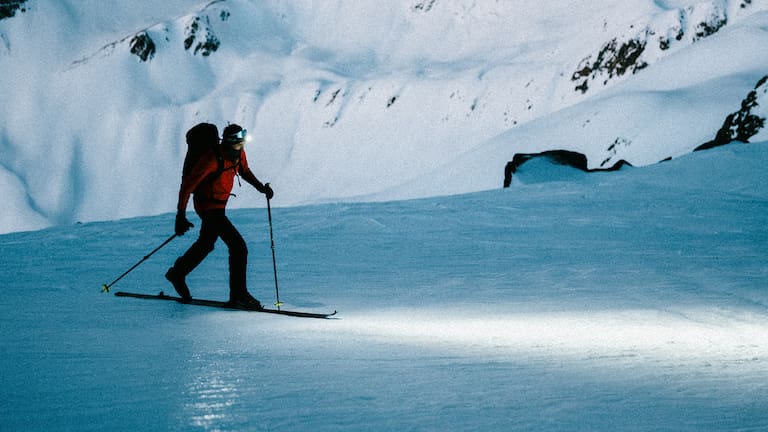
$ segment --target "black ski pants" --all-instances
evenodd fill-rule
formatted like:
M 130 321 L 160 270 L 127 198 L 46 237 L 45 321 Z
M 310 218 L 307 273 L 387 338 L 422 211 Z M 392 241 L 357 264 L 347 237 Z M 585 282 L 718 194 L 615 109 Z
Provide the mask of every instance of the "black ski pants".
M 229 249 L 229 272 L 230 298 L 247 292 L 246 279 L 247 257 L 248 253 L 247 246 L 243 238 L 225 214 L 225 209 L 214 209 L 198 213 L 202 220 L 199 237 L 185 253 L 175 261 L 174 268 L 177 274 L 186 276 L 196 268 L 214 249 L 215 242 L 220 237 Z

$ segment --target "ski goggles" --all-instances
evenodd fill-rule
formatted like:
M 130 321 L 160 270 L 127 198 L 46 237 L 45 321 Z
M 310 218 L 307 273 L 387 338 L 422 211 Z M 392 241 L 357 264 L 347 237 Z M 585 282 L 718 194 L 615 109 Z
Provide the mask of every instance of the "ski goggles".
M 249 137 L 246 129 L 243 129 L 233 134 L 231 134 L 226 137 L 225 136 L 225 141 L 232 143 L 236 143 L 248 141 Z

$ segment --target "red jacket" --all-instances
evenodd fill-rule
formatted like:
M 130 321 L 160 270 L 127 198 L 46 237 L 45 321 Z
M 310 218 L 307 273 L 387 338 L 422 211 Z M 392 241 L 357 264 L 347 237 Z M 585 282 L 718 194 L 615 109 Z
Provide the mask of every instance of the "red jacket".
M 233 187 L 235 175 L 238 174 L 262 193 L 265 187 L 255 176 L 249 168 L 245 152 L 241 149 L 239 161 L 230 159 L 226 154 L 223 158 L 223 169 L 218 176 L 219 163 L 214 152 L 210 151 L 201 156 L 190 172 L 182 178 L 177 209 L 180 212 L 185 212 L 191 194 L 194 194 L 193 201 L 195 210 L 199 213 L 208 210 L 225 208 Z

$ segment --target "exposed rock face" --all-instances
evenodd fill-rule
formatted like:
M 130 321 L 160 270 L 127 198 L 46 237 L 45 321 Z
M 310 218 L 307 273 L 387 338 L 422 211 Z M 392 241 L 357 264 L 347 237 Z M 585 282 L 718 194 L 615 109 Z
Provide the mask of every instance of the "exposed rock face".
M 534 159 L 541 158 L 545 159 L 557 165 L 569 166 L 585 172 L 610 171 L 615 171 L 620 169 L 625 166 L 632 166 L 624 160 L 620 160 L 613 165 L 607 168 L 589 169 L 587 158 L 584 154 L 577 152 L 565 150 L 551 150 L 538 153 L 521 153 L 515 154 L 512 161 L 508 162 L 505 168 L 504 187 L 510 187 L 513 174 L 516 173 L 519 167 L 529 161 Z
M 646 47 L 647 41 L 639 38 L 630 40 L 620 43 L 615 38 L 604 45 L 593 61 L 591 56 L 584 59 L 572 77 L 572 81 L 579 83 L 574 89 L 584 94 L 589 90 L 589 82 L 602 79 L 605 86 L 612 78 L 619 77 L 629 72 L 634 73 L 648 66 L 646 62 L 640 59 Z
M 138 56 L 143 61 L 148 61 L 152 59 L 156 52 L 156 47 L 154 42 L 146 31 L 138 34 L 130 40 L 131 53 Z
M 185 50 L 191 51 L 193 55 L 199 54 L 206 57 L 217 51 L 221 44 L 220 40 L 216 35 L 209 16 L 210 8 L 205 8 L 194 15 L 184 18 L 187 23 L 184 27 L 184 33 L 183 46 Z M 162 23 L 141 31 L 132 36 L 129 43 L 131 54 L 136 55 L 143 62 L 151 61 L 157 53 L 157 42 L 174 44 L 179 41 L 169 37 L 169 29 L 173 27 L 178 23 Z M 225 10 L 218 15 L 222 22 L 228 20 L 229 12 Z
M 13 17 L 17 11 L 26 12 L 24 5 L 28 0 L 0 0 L 0 20 Z
M 703 150 L 727 144 L 736 141 L 744 143 L 748 143 L 750 138 L 759 133 L 765 126 L 766 116 L 768 116 L 768 74 L 758 81 L 754 89 L 748 93 L 741 103 L 741 109 L 727 116 L 722 126 L 718 131 L 714 139 L 697 147 L 694 151 Z
M 219 48 L 220 44 L 220 40 L 214 35 L 208 16 L 196 16 L 187 27 L 185 31 L 187 36 L 184 42 L 184 48 L 187 50 L 193 49 L 194 55 L 199 53 L 203 56 L 208 56 Z
M 597 52 L 582 59 L 571 76 L 571 81 L 575 84 L 574 91 L 585 93 L 594 85 L 606 85 L 627 74 L 631 75 L 649 66 L 667 55 L 669 51 L 690 45 L 717 32 L 728 23 L 728 15 L 719 3 L 711 1 L 659 15 L 651 22 L 638 25 L 632 25 L 624 35 L 618 36 L 605 43 Z M 744 9 L 752 3 L 748 0 L 743 0 L 740 8 Z

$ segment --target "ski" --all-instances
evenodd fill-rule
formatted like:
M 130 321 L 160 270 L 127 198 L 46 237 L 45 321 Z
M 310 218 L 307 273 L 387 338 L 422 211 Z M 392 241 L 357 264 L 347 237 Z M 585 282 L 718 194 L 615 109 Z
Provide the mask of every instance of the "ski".
M 193 305 L 245 311 L 269 313 L 296 317 L 326 319 L 333 317 L 338 312 L 326 313 L 315 313 L 276 309 L 267 309 L 269 308 L 257 309 L 234 305 L 227 302 L 211 300 L 199 299 L 193 298 L 192 300 L 182 304 L 189 304 Z M 115 296 L 155 300 L 167 300 L 182 303 L 180 297 L 166 295 L 163 291 L 156 295 L 143 294 L 119 291 L 115 292 Z

